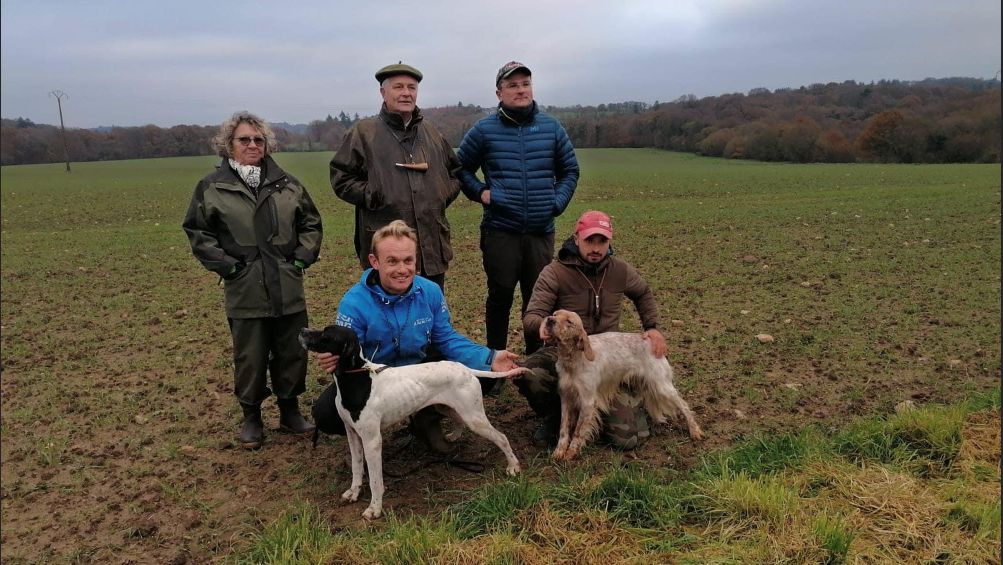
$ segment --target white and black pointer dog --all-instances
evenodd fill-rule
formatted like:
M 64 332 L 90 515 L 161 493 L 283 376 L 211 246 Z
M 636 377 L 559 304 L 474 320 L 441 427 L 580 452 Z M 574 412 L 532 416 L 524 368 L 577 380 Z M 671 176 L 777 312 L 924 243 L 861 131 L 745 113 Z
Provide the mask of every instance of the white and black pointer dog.
M 400 421 L 426 406 L 437 405 L 447 407 L 446 413 L 498 446 L 507 458 L 507 473 L 512 476 L 520 472 L 520 465 L 506 437 L 491 425 L 485 414 L 480 384 L 475 377 L 510 378 L 527 372 L 524 368 L 503 372 L 475 371 L 457 362 L 441 361 L 395 368 L 370 363 L 362 357 L 357 337 L 352 329 L 333 325 L 322 330 L 302 329 L 299 340 L 308 351 L 332 353 L 340 356 L 335 372 L 337 387 L 336 406 L 346 428 L 352 463 L 352 484 L 342 495 L 342 499 L 351 502 L 358 500 L 364 472 L 364 463 L 368 465 L 371 502 L 361 516 L 369 521 L 382 515 L 382 498 L 385 490 L 382 473 L 382 430 Z
M 690 437 L 695 440 L 703 439 L 703 434 L 692 412 L 673 384 L 673 370 L 665 357 L 656 358 L 651 352 L 650 345 L 640 334 L 619 333 L 615 332 L 587 335 L 580 318 L 575 312 L 559 310 L 544 320 L 547 330 L 557 341 L 558 360 L 556 366 L 559 378 L 558 386 L 562 411 L 558 444 L 552 455 L 555 460 L 572 460 L 599 428 L 599 413 L 609 410 L 609 404 L 623 383 L 632 384 L 635 391 L 642 397 L 644 408 L 657 422 L 665 422 L 667 415 L 680 415 L 685 419 Z

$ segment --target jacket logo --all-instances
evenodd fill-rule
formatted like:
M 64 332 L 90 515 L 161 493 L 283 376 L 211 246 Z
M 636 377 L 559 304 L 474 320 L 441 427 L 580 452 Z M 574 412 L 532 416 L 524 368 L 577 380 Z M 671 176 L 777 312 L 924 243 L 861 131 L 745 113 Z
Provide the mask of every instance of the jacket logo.
M 430 323 L 432 322 L 432 318 L 430 317 L 426 317 L 424 318 L 419 318 L 414 321 L 413 326 L 418 326 Z
M 538 125 L 534 125 L 530 127 L 529 130 L 532 133 L 534 133 L 539 131 L 539 127 Z

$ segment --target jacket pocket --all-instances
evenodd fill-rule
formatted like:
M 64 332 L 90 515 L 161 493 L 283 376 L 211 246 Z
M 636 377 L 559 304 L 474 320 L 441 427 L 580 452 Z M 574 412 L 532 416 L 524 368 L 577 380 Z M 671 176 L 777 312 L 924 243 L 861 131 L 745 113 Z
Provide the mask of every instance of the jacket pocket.
M 267 293 L 264 284 L 262 263 L 259 259 L 248 263 L 243 270 L 238 273 L 232 278 L 224 281 L 225 306 L 228 316 L 233 317 L 259 316 L 261 312 L 265 312 L 269 309 Z
M 283 310 L 282 314 L 290 313 L 301 310 L 305 307 L 304 275 L 302 271 L 289 261 L 283 261 L 278 264 L 279 278 L 282 296 L 282 304 Z
M 439 240 L 440 254 L 443 262 L 448 263 L 453 259 L 453 254 L 451 246 L 451 230 L 447 219 L 436 219 L 439 227 Z

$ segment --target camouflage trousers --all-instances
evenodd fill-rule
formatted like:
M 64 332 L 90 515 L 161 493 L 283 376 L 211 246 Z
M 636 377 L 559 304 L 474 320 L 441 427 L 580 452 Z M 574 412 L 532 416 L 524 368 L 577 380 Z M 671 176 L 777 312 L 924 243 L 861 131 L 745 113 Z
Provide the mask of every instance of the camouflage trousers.
M 514 381 L 521 394 L 525 397 L 536 414 L 541 417 L 560 418 L 561 403 L 558 391 L 558 379 L 556 367 L 557 357 L 556 347 L 545 347 L 528 356 L 522 364 L 533 371 Z M 611 445 L 619 449 L 628 450 L 636 448 L 648 438 L 650 434 L 647 415 L 640 397 L 628 386 L 622 386 L 610 404 L 609 413 L 602 415 L 602 431 L 605 438 Z

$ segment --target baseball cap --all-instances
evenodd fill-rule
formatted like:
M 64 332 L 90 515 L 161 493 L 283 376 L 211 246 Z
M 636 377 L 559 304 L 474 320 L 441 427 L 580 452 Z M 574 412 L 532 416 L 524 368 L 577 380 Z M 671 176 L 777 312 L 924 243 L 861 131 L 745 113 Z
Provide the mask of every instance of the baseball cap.
M 422 80 L 423 76 L 419 70 L 412 66 L 400 62 L 397 64 L 393 64 L 385 66 L 378 70 L 375 75 L 377 81 L 381 83 L 388 77 L 404 74 L 412 77 L 419 82 Z
M 514 61 L 510 61 L 500 68 L 496 76 L 496 87 L 503 79 L 507 78 L 518 71 L 522 71 L 526 74 L 532 76 L 530 69 L 520 62 Z
M 592 235 L 599 234 L 604 236 L 609 239 L 613 238 L 612 225 L 612 221 L 608 215 L 599 211 L 586 211 L 577 221 L 575 232 L 579 238 L 587 238 Z

